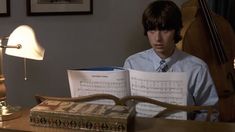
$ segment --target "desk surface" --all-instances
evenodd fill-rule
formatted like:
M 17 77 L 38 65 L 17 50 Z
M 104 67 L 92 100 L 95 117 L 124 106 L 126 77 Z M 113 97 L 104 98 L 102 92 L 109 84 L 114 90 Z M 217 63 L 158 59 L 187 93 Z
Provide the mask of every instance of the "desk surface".
M 169 120 L 165 119 L 145 118 L 136 118 L 135 122 L 133 126 L 134 131 L 139 132 L 151 132 L 159 130 L 162 132 L 212 132 L 235 132 L 235 123 L 214 123 L 210 122 L 190 121 Z M 69 132 L 78 131 L 76 130 L 69 129 L 53 128 L 39 127 L 31 126 L 29 123 L 29 109 L 26 109 L 22 111 L 22 116 L 19 118 L 7 121 L 0 122 L 0 131 L 4 129 L 6 131 L 29 131 L 42 132 L 40 131 L 47 132 L 47 131 L 54 132 L 62 132 L 64 131 Z

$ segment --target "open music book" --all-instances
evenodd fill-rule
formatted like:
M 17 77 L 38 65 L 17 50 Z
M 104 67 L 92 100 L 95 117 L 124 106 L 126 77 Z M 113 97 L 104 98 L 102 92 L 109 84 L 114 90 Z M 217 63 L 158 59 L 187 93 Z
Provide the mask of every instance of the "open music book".
M 102 93 L 111 94 L 117 97 L 122 98 L 122 97 L 135 95 L 148 97 L 154 99 L 164 102 L 181 105 L 187 105 L 187 81 L 186 74 L 182 72 L 166 72 L 162 73 L 154 72 L 148 72 L 133 70 L 128 70 L 120 68 L 115 68 L 105 67 L 103 68 L 80 69 L 68 70 L 68 76 L 71 95 L 72 97 L 76 97 L 94 94 L 98 93 Z M 153 105 L 146 103 L 138 103 L 136 106 L 137 116 L 147 117 L 151 117 L 163 109 L 161 107 Z M 187 119 L 186 112 L 180 112 L 167 117 L 173 119 Z M 106 100 L 102 100 L 98 102 L 92 102 L 95 103 L 108 104 L 113 103 Z

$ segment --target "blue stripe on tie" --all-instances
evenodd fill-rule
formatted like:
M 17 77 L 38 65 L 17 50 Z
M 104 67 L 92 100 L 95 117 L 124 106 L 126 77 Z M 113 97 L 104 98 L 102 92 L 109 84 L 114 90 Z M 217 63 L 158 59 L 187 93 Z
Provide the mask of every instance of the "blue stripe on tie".
M 160 62 L 160 66 L 158 67 L 156 71 L 161 72 L 166 72 L 168 69 L 168 67 L 165 61 L 166 60 L 161 60 Z

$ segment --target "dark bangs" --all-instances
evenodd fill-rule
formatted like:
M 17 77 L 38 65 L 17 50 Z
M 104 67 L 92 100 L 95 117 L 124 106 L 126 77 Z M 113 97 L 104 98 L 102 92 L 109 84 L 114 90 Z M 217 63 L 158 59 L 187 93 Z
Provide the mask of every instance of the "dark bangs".
M 168 4 L 170 5 L 162 4 L 159 1 L 157 4 L 153 4 L 149 6 L 150 7 L 146 9 L 143 15 L 142 23 L 144 27 L 145 33 L 144 31 L 145 36 L 149 30 L 157 30 L 155 29 L 162 30 L 176 30 L 176 32 L 180 30 L 182 27 L 181 13 L 173 8 L 171 7 L 176 5 L 171 5 L 171 3 Z M 178 8 L 177 6 L 176 8 Z
M 157 30 L 155 29 L 160 30 L 172 30 L 177 28 L 177 25 L 176 27 L 175 22 L 170 21 L 172 20 L 167 19 L 163 16 L 162 16 L 158 18 L 153 17 L 149 17 L 145 22 L 144 27 L 146 30 L 146 31 L 153 30 Z

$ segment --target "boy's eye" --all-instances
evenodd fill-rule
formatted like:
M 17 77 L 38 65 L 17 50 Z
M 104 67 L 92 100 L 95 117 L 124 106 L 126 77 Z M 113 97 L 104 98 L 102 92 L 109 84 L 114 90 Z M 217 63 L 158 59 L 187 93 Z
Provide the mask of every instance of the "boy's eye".
M 166 33 L 170 30 L 149 30 L 148 32 L 152 34 L 157 32 L 158 31 L 164 33 Z
M 156 32 L 155 30 L 149 30 L 148 32 L 152 34 Z
M 166 33 L 169 31 L 167 30 L 161 30 L 161 32 Z

